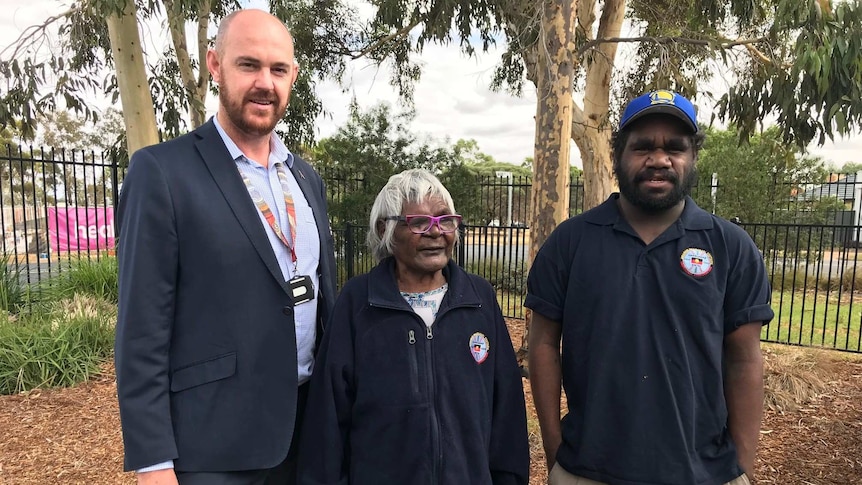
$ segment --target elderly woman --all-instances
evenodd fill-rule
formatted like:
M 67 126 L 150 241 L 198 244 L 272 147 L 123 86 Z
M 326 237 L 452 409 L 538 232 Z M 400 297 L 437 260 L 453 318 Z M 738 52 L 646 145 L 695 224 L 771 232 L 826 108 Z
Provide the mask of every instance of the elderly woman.
M 368 243 L 379 264 L 368 273 L 350 280 L 343 288 L 321 344 L 312 379 L 300 446 L 300 484 L 400 485 L 417 484 L 527 484 L 529 459 L 523 388 L 511 341 L 493 290 L 487 281 L 462 270 L 450 260 L 461 219 L 455 212 L 451 196 L 435 176 L 425 170 L 409 170 L 391 177 L 374 202 L 370 218 Z

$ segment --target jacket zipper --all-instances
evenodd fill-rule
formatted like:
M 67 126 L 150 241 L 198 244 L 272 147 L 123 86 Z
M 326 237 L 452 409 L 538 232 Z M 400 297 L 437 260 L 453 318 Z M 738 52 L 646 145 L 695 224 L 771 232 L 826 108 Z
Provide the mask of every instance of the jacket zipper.
M 440 422 L 437 407 L 436 378 L 436 370 L 434 366 L 433 347 L 433 333 L 432 326 L 426 326 L 426 338 L 428 342 L 428 351 L 426 354 L 427 367 L 429 371 L 429 395 L 431 406 L 431 415 L 432 427 L 431 431 L 433 456 L 432 477 L 431 483 L 435 484 L 439 483 L 440 469 L 442 465 L 442 449 L 440 437 L 441 435 Z
M 411 379 L 411 388 L 414 395 L 419 395 L 418 363 L 417 360 L 415 342 L 416 344 L 415 332 L 411 329 L 408 333 L 409 355 L 410 359 Z
M 432 441 L 433 459 L 431 483 L 435 485 L 439 483 L 440 470 L 442 466 L 442 447 L 440 437 L 442 433 L 437 408 L 436 383 L 436 375 L 433 356 L 433 326 L 426 326 L 419 316 L 415 312 L 409 311 L 426 329 L 426 339 L 429 345 L 426 354 L 426 364 L 432 426 L 431 433 Z M 446 313 L 456 308 L 481 308 L 481 304 L 459 304 L 442 308 L 435 318 L 434 324 Z M 372 307 L 379 307 L 402 311 L 407 311 L 402 307 L 386 303 L 380 304 L 368 303 Z M 408 333 L 408 345 L 415 345 L 415 331 L 411 329 Z M 411 350 L 411 356 L 415 358 L 415 346 Z M 418 378 L 418 368 L 416 374 Z

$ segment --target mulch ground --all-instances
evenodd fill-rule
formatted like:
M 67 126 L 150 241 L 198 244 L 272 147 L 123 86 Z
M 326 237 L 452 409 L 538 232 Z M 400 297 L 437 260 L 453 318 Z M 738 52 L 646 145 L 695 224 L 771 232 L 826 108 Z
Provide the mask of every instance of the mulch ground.
M 122 472 L 122 449 L 113 370 L 106 364 L 101 374 L 88 382 L 73 388 L 36 391 L 12 396 L 0 396 L 0 485 L 81 484 L 91 485 L 134 484 L 133 475 Z M 862 359 L 837 352 L 822 352 L 825 356 L 817 359 L 827 372 L 826 389 L 793 411 L 765 411 L 757 469 L 757 484 L 807 485 L 862 484 Z M 531 485 L 544 484 L 546 473 L 538 430 L 533 413 L 530 427 L 532 456 Z M 511 325 L 514 343 L 520 344 L 520 323 Z M 529 384 L 525 381 L 528 410 L 532 413 Z

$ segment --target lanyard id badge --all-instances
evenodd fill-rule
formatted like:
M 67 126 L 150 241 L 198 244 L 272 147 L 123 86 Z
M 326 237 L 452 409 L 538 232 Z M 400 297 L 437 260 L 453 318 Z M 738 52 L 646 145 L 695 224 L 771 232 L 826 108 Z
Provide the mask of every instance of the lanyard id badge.
M 242 170 L 239 170 L 240 175 L 249 192 L 251 199 L 275 234 L 282 243 L 289 249 L 294 268 L 294 274 L 297 268 L 296 240 L 297 236 L 296 210 L 294 200 L 291 194 L 288 181 L 288 175 L 281 163 L 276 163 L 275 167 L 282 190 L 287 214 L 288 231 L 287 235 L 283 232 L 274 215 L 272 210 L 248 177 Z
M 294 306 L 305 303 L 314 299 L 314 288 L 310 277 L 306 275 L 298 275 L 288 281 L 290 293 Z

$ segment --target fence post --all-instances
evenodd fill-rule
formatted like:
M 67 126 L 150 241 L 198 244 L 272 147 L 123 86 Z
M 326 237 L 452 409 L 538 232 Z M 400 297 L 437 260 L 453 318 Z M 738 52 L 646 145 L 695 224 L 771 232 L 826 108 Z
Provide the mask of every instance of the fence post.
M 459 237 L 459 242 L 456 247 L 455 260 L 456 258 L 456 264 L 463 269 L 466 263 L 466 225 L 460 225 L 458 229 Z
M 355 244 L 353 232 L 353 226 L 350 222 L 346 223 L 345 238 L 345 264 L 347 273 L 345 282 L 354 276 L 354 264 Z
M 116 156 L 112 154 L 111 157 L 111 165 L 112 193 L 112 207 L 116 213 L 116 208 L 118 203 L 119 197 L 119 179 L 118 175 L 119 167 L 118 161 Z M 115 239 L 118 236 L 116 227 L 116 223 L 114 226 L 115 233 L 114 235 Z

